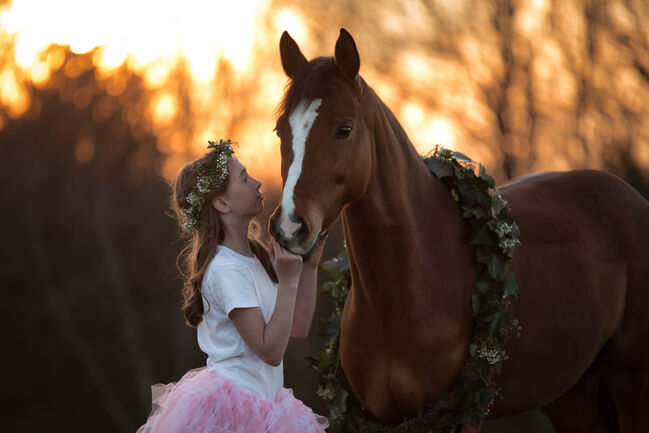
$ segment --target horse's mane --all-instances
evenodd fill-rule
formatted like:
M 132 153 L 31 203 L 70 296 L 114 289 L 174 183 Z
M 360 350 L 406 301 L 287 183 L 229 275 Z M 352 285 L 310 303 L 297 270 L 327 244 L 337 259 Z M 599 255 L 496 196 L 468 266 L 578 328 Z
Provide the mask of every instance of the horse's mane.
M 337 67 L 333 57 L 317 57 L 296 72 L 295 76 L 288 81 L 286 90 L 283 98 L 276 111 L 277 118 L 288 112 L 302 100 L 306 98 L 319 98 L 323 96 L 326 87 L 331 85 L 331 78 L 337 74 Z

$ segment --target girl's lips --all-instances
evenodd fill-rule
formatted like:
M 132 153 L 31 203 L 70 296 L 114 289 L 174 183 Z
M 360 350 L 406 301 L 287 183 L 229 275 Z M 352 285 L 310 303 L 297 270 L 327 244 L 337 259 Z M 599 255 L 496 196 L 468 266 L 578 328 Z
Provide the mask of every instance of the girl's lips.
M 264 198 L 263 194 L 260 193 L 258 197 L 258 200 L 263 200 Z

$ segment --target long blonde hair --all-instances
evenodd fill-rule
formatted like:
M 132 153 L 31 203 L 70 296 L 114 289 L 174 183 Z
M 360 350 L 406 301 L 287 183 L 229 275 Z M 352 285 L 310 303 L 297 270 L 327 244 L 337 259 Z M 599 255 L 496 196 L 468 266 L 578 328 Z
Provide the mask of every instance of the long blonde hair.
M 204 275 L 209 264 L 216 252 L 217 247 L 224 239 L 224 232 L 218 211 L 210 204 L 215 197 L 225 194 L 230 178 L 228 174 L 221 187 L 209 193 L 206 198 L 205 205 L 200 217 L 197 228 L 188 234 L 181 231 L 180 237 L 185 240 L 185 244 L 178 256 L 176 262 L 177 267 L 184 280 L 182 291 L 183 301 L 182 309 L 188 326 L 196 328 L 201 321 L 204 313 L 201 286 Z M 180 171 L 176 179 L 170 185 L 172 192 L 170 205 L 179 224 L 182 220 L 181 207 L 188 207 L 187 197 L 197 180 L 197 169 L 203 164 L 210 164 L 215 162 L 215 152 L 208 152 L 204 156 L 185 165 Z M 248 240 L 253 252 L 263 265 L 269 276 L 274 282 L 278 281 L 267 251 L 260 239 L 260 232 L 258 223 L 253 220 L 248 235 Z

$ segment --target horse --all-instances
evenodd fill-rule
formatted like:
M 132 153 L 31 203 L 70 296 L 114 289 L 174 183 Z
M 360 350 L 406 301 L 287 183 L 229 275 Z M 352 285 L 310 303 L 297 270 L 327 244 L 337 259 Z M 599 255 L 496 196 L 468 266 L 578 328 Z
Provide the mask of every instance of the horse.
M 395 116 L 359 74 L 360 58 L 352 36 L 341 28 L 333 56 L 307 60 L 287 31 L 280 38 L 280 61 L 288 78 L 286 91 L 278 108 L 276 130 L 280 138 L 282 198 L 269 221 L 269 233 L 290 252 L 308 257 L 323 234 L 341 217 L 352 282 L 343 310 L 339 346 L 340 361 L 351 388 L 370 420 L 394 426 L 449 392 L 456 383 L 468 355 L 473 326 L 470 296 L 475 293 L 478 271 L 473 248 L 468 245 L 470 227 L 446 184 L 431 174 Z M 495 188 L 508 203 L 510 214 L 520 228 L 520 244 L 516 247 L 509 271 L 514 273 L 521 291 L 510 307 L 523 328 L 519 336 L 511 338 L 506 347 L 508 358 L 494 382 L 502 398 L 497 397 L 487 419 L 494 419 L 540 408 L 558 432 L 616 431 L 615 422 L 623 433 L 649 430 L 649 353 L 649 201 L 618 176 L 598 169 L 536 172 Z

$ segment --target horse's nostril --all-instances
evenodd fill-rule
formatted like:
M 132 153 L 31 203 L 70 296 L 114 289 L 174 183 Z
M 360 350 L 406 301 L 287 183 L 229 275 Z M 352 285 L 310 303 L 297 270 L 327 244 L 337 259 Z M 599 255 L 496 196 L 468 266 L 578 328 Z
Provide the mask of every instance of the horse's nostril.
M 309 231 L 309 227 L 304 219 L 298 216 L 296 218 L 296 223 L 300 224 L 299 228 L 295 234 L 296 237 L 301 240 L 305 239 L 308 235 Z

